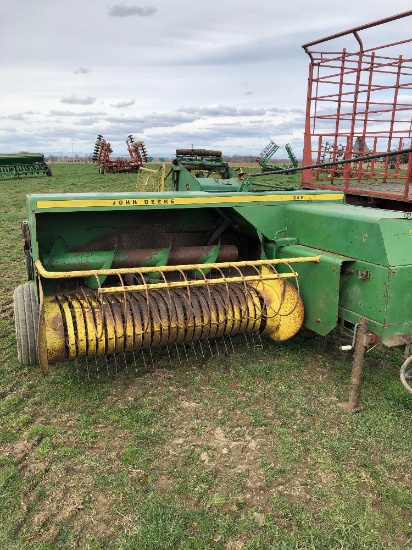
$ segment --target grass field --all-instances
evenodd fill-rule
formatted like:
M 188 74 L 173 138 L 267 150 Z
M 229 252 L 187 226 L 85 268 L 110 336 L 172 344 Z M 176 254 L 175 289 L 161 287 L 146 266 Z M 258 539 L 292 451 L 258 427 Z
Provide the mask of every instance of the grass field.
M 51 366 L 51 375 L 45 378 L 38 368 L 24 368 L 18 365 L 15 343 L 12 296 L 14 287 L 25 281 L 20 225 L 25 216 L 25 194 L 32 192 L 134 191 L 135 174 L 99 175 L 95 165 L 53 164 L 53 177 L 1 178 L 0 256 L 2 261 L 1 304 L 0 548 L 11 549 L 189 549 L 383 549 L 412 548 L 411 398 L 398 381 L 401 351 L 376 349 L 367 354 L 361 396 L 363 411 L 350 416 L 337 406 L 348 397 L 351 357 L 337 350 L 341 337 L 336 333 L 324 338 L 305 331 L 283 345 L 264 341 L 264 350 L 256 350 L 252 339 L 233 339 L 235 352 L 203 357 L 198 345 L 180 363 L 176 355 L 170 360 L 158 351 L 152 361 L 142 358 L 135 364 L 110 364 L 98 374 L 87 362 Z

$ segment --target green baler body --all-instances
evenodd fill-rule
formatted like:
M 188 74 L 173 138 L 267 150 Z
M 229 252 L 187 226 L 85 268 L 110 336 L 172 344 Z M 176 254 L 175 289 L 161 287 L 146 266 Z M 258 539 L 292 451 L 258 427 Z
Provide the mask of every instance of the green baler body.
M 412 221 L 402 213 L 344 205 L 342 193 L 314 191 L 239 192 L 240 180 L 216 181 L 209 178 L 197 180 L 191 177 L 179 182 L 180 191 L 165 193 L 115 193 L 28 195 L 28 224 L 31 240 L 32 261 L 40 260 L 46 269 L 51 266 L 56 270 L 94 269 L 108 268 L 115 257 L 121 257 L 128 248 L 152 249 L 160 255 L 153 265 L 162 265 L 161 251 L 176 246 L 197 246 L 214 239 L 224 244 L 235 244 L 239 251 L 239 259 L 292 258 L 321 254 L 319 263 L 297 264 L 293 266 L 299 274 L 299 288 L 305 307 L 305 326 L 320 334 L 326 334 L 336 326 L 339 319 L 355 324 L 361 315 L 368 319 L 370 328 L 389 346 L 412 342 Z M 43 280 L 45 294 L 54 292 L 53 283 Z

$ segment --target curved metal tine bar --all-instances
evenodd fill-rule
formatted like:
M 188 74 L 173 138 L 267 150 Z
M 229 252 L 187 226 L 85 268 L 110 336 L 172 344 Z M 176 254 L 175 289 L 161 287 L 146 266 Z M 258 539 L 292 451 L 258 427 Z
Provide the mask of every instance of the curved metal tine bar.
M 222 320 L 220 321 L 219 322 L 219 326 L 223 324 L 225 324 L 225 328 L 223 330 L 222 336 L 224 336 L 226 326 L 227 326 L 228 321 L 233 321 L 233 319 L 229 319 L 229 317 L 227 316 L 222 316 Z M 222 269 L 216 266 L 215 268 L 218 273 L 222 279 L 226 280 L 226 277 L 223 272 Z M 221 300 L 225 309 L 225 304 L 223 300 Z M 225 345 L 226 350 L 227 349 L 226 344 L 224 341 Z M 219 299 L 220 297 L 220 292 L 219 294 Z M 227 284 L 227 283 L 228 282 L 224 283 Z M 227 314 L 227 309 L 226 312 Z
M 203 326 L 205 330 L 203 332 L 203 339 L 205 339 L 208 345 L 211 356 L 213 357 L 213 352 L 210 344 L 211 334 L 213 334 L 212 330 L 212 318 L 214 317 L 214 313 L 211 309 L 211 305 L 210 286 L 206 285 L 206 288 L 202 287 L 197 289 L 198 298 L 202 313 L 204 321 Z
M 171 322 L 172 328 L 176 333 L 173 338 L 173 332 L 171 337 L 166 345 L 169 361 L 171 364 L 171 356 L 169 348 L 169 344 L 174 344 L 178 358 L 180 364 L 181 360 L 176 340 L 178 336 L 178 312 L 176 308 L 176 302 L 172 299 L 170 286 L 165 287 L 166 290 L 168 301 L 162 292 L 162 296 L 166 304 L 167 309 L 170 313 L 172 318 Z M 160 268 L 159 272 L 165 284 L 169 283 L 168 282 L 164 273 Z M 161 327 L 165 330 L 170 327 Z
M 205 281 L 205 286 L 207 287 L 209 291 L 209 296 L 210 294 L 210 283 L 208 283 L 209 279 L 208 280 L 205 274 L 202 270 L 200 270 L 204 281 Z M 201 323 L 202 327 L 206 326 L 208 323 L 209 322 L 204 322 L 204 324 L 202 320 L 201 319 Z
M 238 272 L 240 277 L 242 278 L 242 283 L 244 288 L 244 292 L 245 296 L 248 296 L 249 292 L 249 287 L 247 282 L 244 278 L 244 275 L 238 266 L 233 266 Z M 247 309 L 245 309 L 245 318 L 251 321 L 251 317 Z M 257 266 L 253 266 L 255 269 L 258 274 L 259 270 L 255 267 Z
M 145 282 L 144 276 L 140 271 L 139 273 L 140 277 L 141 277 L 143 289 L 145 293 L 146 297 L 146 302 L 148 310 L 147 318 L 147 322 L 146 325 L 143 329 L 145 333 L 147 331 L 150 324 L 151 324 L 150 319 L 150 305 L 149 292 L 146 281 Z
M 285 286 L 282 281 L 281 284 L 281 289 L 282 287 L 281 293 L 281 297 L 275 289 L 274 291 L 279 298 L 279 305 L 277 311 L 274 307 L 274 306 L 269 303 L 265 303 L 265 308 L 266 312 L 265 317 L 269 319 L 276 318 L 274 317 L 278 316 L 282 306 L 285 293 Z M 269 264 L 265 264 L 265 267 L 274 272 L 277 273 L 276 269 L 271 265 Z M 271 311 L 273 315 L 269 315 L 269 311 Z M 264 278 L 261 279 L 264 280 Z
M 83 287 L 80 287 L 81 294 L 83 299 L 86 304 L 87 311 L 89 312 L 85 314 L 88 318 L 87 326 L 90 331 L 90 325 L 96 339 L 94 356 L 97 357 L 98 343 L 101 339 L 103 334 L 103 326 L 101 330 L 101 334 L 98 333 L 96 323 L 96 314 L 99 310 L 95 308 L 91 302 L 90 302 L 88 294 L 85 292 Z M 96 363 L 96 369 L 98 372 L 98 367 Z
M 126 296 L 126 291 L 124 286 L 124 282 L 121 274 L 119 273 L 117 273 L 118 279 L 119 277 L 121 287 L 123 288 L 124 308 L 124 312 L 123 317 L 124 321 L 123 326 L 123 336 L 125 335 L 125 331 L 124 326 L 125 328 L 126 314 L 126 303 L 127 305 Z
M 199 314 L 199 310 L 195 312 L 195 308 L 193 298 L 193 294 L 191 291 L 188 279 L 184 272 L 180 269 L 176 270 L 180 273 L 185 283 L 187 283 L 185 287 L 185 291 L 187 292 L 187 306 L 190 311 L 191 312 L 194 326 L 193 334 L 196 335 L 197 331 L 197 325 L 198 323 L 202 329 L 203 327 L 202 320 Z M 191 346 L 193 350 L 195 357 L 197 358 L 195 347 Z M 202 272 L 203 279 L 206 280 L 204 273 Z

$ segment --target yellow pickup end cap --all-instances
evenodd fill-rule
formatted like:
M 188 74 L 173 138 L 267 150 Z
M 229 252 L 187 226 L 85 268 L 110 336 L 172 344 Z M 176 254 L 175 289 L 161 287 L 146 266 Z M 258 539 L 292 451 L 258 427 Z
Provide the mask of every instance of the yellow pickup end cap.
M 273 279 L 260 281 L 254 286 L 264 301 L 266 322 L 265 326 L 261 334 L 266 336 L 275 341 L 283 341 L 291 338 L 299 331 L 303 323 L 304 315 L 304 309 L 302 300 L 298 292 L 293 285 L 283 279 Z M 262 269 L 262 276 L 264 274 Z

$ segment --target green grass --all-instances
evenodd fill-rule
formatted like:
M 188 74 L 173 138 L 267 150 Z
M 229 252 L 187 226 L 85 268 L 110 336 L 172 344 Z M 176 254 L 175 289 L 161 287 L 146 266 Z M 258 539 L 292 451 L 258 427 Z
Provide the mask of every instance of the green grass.
M 154 365 L 144 366 L 143 358 L 114 374 L 113 364 L 97 373 L 85 362 L 52 366 L 50 377 L 44 377 L 38 368 L 23 368 L 18 364 L 15 346 L 12 296 L 14 287 L 25 281 L 20 225 L 26 214 L 25 195 L 31 192 L 134 191 L 136 175 L 99 175 L 95 165 L 55 164 L 52 177 L 0 178 L 2 206 L 0 248 L 2 263 L 0 325 L 1 334 L 0 465 L 0 548 L 43 550 L 75 548 L 98 549 L 298 549 L 395 549 L 412 547 L 412 488 L 410 432 L 412 401 L 397 380 L 401 359 L 400 351 L 374 350 L 366 355 L 361 396 L 362 412 L 350 416 L 337 405 L 348 398 L 351 358 L 338 351 L 339 335 L 320 337 L 304 331 L 284 345 L 266 341 L 262 352 L 248 349 L 243 338 L 234 339 L 235 353 L 228 355 L 222 353 L 206 360 L 196 357 L 191 349 L 181 364 L 173 354 L 171 364 L 161 352 L 154 353 Z

